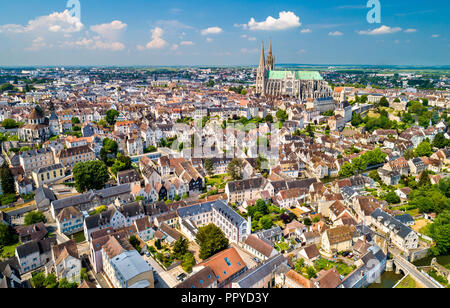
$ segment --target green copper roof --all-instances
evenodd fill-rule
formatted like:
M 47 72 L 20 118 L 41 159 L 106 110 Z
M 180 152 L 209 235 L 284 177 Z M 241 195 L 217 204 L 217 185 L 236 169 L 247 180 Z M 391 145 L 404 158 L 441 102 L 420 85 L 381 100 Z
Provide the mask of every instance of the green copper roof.
M 268 74 L 268 79 L 284 79 L 286 78 L 288 74 L 294 74 L 295 79 L 298 80 L 323 80 L 323 79 L 319 72 L 315 71 L 269 71 Z

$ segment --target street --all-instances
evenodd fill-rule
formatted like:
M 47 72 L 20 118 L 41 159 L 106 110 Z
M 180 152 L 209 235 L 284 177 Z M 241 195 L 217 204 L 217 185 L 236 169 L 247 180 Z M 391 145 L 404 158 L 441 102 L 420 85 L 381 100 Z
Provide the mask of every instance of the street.
M 157 278 L 158 282 L 159 283 L 155 283 L 155 288 L 172 288 L 178 284 L 178 282 L 175 277 L 174 277 L 169 273 L 164 270 L 152 257 L 148 257 L 144 254 L 143 259 L 154 269 L 155 281 Z

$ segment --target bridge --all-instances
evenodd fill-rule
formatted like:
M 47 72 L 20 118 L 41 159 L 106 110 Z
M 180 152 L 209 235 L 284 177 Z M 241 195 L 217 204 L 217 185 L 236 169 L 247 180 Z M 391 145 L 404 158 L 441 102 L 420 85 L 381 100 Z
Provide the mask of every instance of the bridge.
M 417 269 L 417 267 L 401 256 L 397 255 L 394 255 L 393 261 L 396 268 L 396 273 L 402 272 L 406 275 L 410 274 L 409 275 L 422 285 L 427 288 L 444 288 L 436 282 L 430 277 L 421 271 Z

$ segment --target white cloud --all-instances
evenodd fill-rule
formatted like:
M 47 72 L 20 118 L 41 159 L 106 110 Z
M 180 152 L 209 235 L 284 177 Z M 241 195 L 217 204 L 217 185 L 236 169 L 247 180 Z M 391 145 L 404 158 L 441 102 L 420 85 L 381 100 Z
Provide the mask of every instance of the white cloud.
M 388 26 L 382 25 L 381 27 L 371 30 L 364 31 L 364 30 L 356 32 L 361 35 L 378 35 L 391 34 L 396 33 L 402 31 L 402 28 L 398 27 L 396 27 L 392 28 Z
M 274 30 L 284 30 L 301 26 L 300 18 L 290 11 L 283 11 L 279 13 L 279 17 L 278 19 L 271 17 L 273 16 L 268 16 L 265 21 L 258 22 L 252 17 L 247 25 L 243 25 L 244 29 L 249 29 L 254 31 L 257 30 L 271 31 Z
M 33 40 L 32 44 L 30 47 L 26 48 L 26 50 L 31 51 L 38 51 L 46 47 L 47 47 L 47 43 L 46 43 L 44 38 L 42 37 L 37 37 L 37 38 Z
M 223 30 L 219 27 L 209 27 L 209 28 L 202 30 L 201 33 L 202 35 L 219 34 L 223 32 Z
M 99 25 L 95 25 L 90 27 L 90 30 L 100 35 L 104 38 L 111 41 L 117 41 L 122 33 L 127 27 L 127 24 L 124 23 L 118 20 L 115 20 L 110 23 L 103 24 Z
M 84 26 L 78 18 L 70 15 L 69 11 L 67 10 L 61 12 L 55 12 L 49 15 L 41 16 L 29 21 L 28 24 L 24 26 L 15 24 L 8 24 L 0 26 L 0 32 L 7 33 L 26 33 L 37 32 L 41 33 L 45 32 L 49 32 L 58 33 L 56 32 L 71 33 L 78 32 L 82 30 Z
M 434 34 L 433 33 L 432 38 L 439 38 L 440 36 L 440 34 Z
M 248 35 L 244 34 L 240 36 L 242 37 L 240 38 L 247 39 L 250 41 L 256 41 L 256 37 L 249 37 Z
M 327 35 L 332 36 L 343 36 L 343 33 L 339 31 L 335 31 L 333 32 L 329 32 L 329 34 Z
M 407 29 L 403 32 L 408 33 L 416 33 L 417 31 L 417 29 Z
M 195 43 L 191 41 L 184 41 L 180 42 L 180 45 L 185 46 L 190 46 L 195 45 Z
M 177 44 L 173 44 L 170 49 L 170 50 L 174 51 L 178 49 L 179 47 L 179 45 Z
M 155 27 L 155 28 L 151 30 L 152 36 L 152 40 L 148 43 L 147 43 L 145 47 L 139 45 L 137 50 L 151 49 L 149 50 L 161 49 L 167 46 L 168 43 L 162 38 L 164 31 L 159 27 Z
M 207 39 L 206 37 L 206 41 L 209 43 L 210 43 L 214 40 L 213 39 L 208 37 Z
M 248 54 L 253 53 L 257 53 L 258 51 L 258 49 L 254 48 L 256 49 L 251 49 L 243 48 L 239 51 L 241 51 L 241 53 Z
M 303 34 L 311 33 L 312 32 L 311 29 L 307 28 L 306 29 L 302 29 L 300 32 Z
M 83 38 L 79 40 L 75 41 L 68 41 L 64 42 L 59 46 L 62 48 L 83 48 L 91 50 L 101 50 L 120 51 L 125 49 L 125 45 L 123 43 L 119 42 L 108 42 L 102 41 L 99 37 L 95 37 L 93 38 Z
M 298 51 L 298 54 L 304 54 L 308 52 L 304 49 L 302 49 Z

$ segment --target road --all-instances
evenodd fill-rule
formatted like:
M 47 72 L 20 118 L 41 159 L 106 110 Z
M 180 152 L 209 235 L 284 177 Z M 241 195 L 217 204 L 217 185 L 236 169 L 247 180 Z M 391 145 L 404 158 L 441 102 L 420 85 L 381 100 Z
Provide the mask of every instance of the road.
M 82 259 L 82 263 L 84 267 L 85 267 L 90 280 L 93 281 L 102 288 L 111 288 L 110 286 L 101 273 L 97 274 L 93 269 L 87 256 L 85 254 Z
M 158 283 L 155 284 L 155 288 L 172 288 L 176 286 L 179 282 L 169 273 L 164 270 L 152 257 L 147 257 L 145 254 L 143 257 L 146 262 L 153 268 L 155 276 L 155 279 L 158 279 Z
M 398 256 L 394 256 L 394 261 L 404 269 L 415 279 L 421 284 L 427 288 L 439 288 L 439 287 L 420 271 L 417 269 L 418 268 L 406 260 L 402 257 Z

